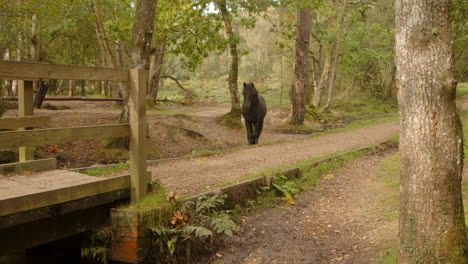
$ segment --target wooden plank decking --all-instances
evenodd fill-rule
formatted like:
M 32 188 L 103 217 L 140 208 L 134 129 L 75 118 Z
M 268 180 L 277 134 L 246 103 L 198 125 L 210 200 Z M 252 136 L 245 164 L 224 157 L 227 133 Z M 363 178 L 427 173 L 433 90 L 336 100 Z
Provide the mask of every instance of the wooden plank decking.
M 75 172 L 63 170 L 54 170 L 26 175 L 0 176 L 0 217 L 52 205 L 59 204 L 91 196 L 123 189 L 130 187 L 130 179 L 128 175 L 107 178 L 103 177 L 95 177 L 82 174 Z

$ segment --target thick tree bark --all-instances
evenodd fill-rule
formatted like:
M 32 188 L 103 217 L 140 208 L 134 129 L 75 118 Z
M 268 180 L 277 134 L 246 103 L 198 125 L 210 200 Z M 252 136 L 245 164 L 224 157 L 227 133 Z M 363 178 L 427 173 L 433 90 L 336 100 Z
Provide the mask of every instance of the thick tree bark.
M 136 9 L 135 20 L 133 29 L 132 44 L 130 55 L 131 68 L 136 68 L 149 70 L 150 66 L 150 55 L 152 38 L 154 26 L 154 22 L 156 10 L 157 0 L 138 0 L 136 4 Z M 120 123 L 129 123 L 129 113 L 128 92 L 125 96 L 125 103 L 120 116 Z
M 309 66 L 308 68 L 309 58 L 309 50 L 310 34 L 312 19 L 312 13 L 310 8 L 298 9 L 298 20 L 297 24 L 298 28 L 298 34 L 295 45 L 295 57 L 294 78 L 291 90 L 291 109 L 288 120 L 288 124 L 299 125 L 303 124 L 305 116 L 306 90 L 307 84 L 309 80 L 308 76 Z
M 136 4 L 136 12 L 134 25 L 133 29 L 132 44 L 130 57 L 131 67 L 149 70 L 150 66 L 150 54 L 153 30 L 154 26 L 154 17 L 155 19 L 157 0 L 139 0 Z
M 232 27 L 230 15 L 225 0 L 218 0 L 218 6 L 220 10 L 221 20 L 222 20 L 225 36 L 228 41 L 228 48 L 230 60 L 230 68 L 228 81 L 229 89 L 231 100 L 231 113 L 235 113 L 239 115 L 240 119 L 240 99 L 238 89 L 238 66 L 239 62 L 238 59 L 237 46 L 234 33 Z
M 401 162 L 400 177 L 401 185 L 400 190 L 399 263 L 443 263 L 447 264 L 468 263 L 468 250 L 461 190 L 461 185 L 463 162 L 463 137 L 461 123 L 455 105 L 456 80 L 454 80 L 453 55 L 450 16 L 451 0 L 396 0 L 396 54 L 398 95 L 400 110 L 400 154 Z

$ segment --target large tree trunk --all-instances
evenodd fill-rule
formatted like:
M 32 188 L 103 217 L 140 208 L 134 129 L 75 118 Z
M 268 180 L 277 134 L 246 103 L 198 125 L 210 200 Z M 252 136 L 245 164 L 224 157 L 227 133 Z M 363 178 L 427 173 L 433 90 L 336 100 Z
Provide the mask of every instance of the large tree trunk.
M 339 54 L 339 46 L 344 25 L 344 20 L 346 12 L 345 13 L 346 8 L 347 0 L 343 0 L 341 10 L 339 17 L 339 25 L 338 32 L 336 40 L 336 44 L 334 48 L 335 49 L 333 53 L 333 60 L 330 73 L 330 78 L 328 84 L 328 96 L 327 101 L 324 107 L 325 111 L 329 109 L 331 105 L 331 101 L 334 88 L 335 84 L 336 71 L 338 59 L 339 59 L 338 52 Z
M 164 60 L 164 56 L 166 47 L 166 43 L 164 39 L 162 43 L 157 45 L 154 53 L 151 57 L 150 62 L 150 68 L 148 82 L 148 87 L 147 94 L 148 98 L 157 99 L 160 83 L 162 68 Z
M 461 188 L 463 161 L 463 137 L 460 119 L 457 113 L 455 102 L 456 80 L 454 80 L 453 57 L 450 15 L 451 0 L 396 0 L 396 53 L 398 97 L 400 108 L 400 154 L 401 162 L 400 177 L 401 185 L 400 190 L 399 263 L 444 263 L 449 264 L 468 263 L 468 251 Z
M 303 124 L 305 116 L 306 90 L 308 79 L 308 73 L 309 69 L 308 65 L 309 59 L 308 60 L 311 24 L 312 20 L 310 8 L 298 9 L 298 34 L 295 46 L 295 56 L 294 79 L 291 90 L 291 109 L 288 120 L 288 124 L 299 125 Z
M 149 70 L 150 66 L 150 56 L 152 37 L 154 26 L 154 22 L 156 10 L 157 0 L 138 0 L 136 4 L 136 9 L 135 20 L 133 30 L 132 43 L 130 55 L 131 68 L 136 68 Z M 125 103 L 120 116 L 120 123 L 129 123 L 129 113 L 128 92 L 125 97 Z
M 237 46 L 234 33 L 232 28 L 230 15 L 226 5 L 226 1 L 223 0 L 218 1 L 218 6 L 220 10 L 221 18 L 223 25 L 225 36 L 228 41 L 228 46 L 230 61 L 230 68 L 228 81 L 229 89 L 231 100 L 231 113 L 238 115 L 240 119 L 240 100 L 237 83 L 238 79 L 238 59 Z

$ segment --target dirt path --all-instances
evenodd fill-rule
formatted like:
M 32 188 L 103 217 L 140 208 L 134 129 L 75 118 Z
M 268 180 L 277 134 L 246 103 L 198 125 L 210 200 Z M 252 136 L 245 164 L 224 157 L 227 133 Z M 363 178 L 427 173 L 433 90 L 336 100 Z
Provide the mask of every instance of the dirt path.
M 312 188 L 298 196 L 296 205 L 267 209 L 252 215 L 244 216 L 242 220 L 243 224 L 240 232 L 233 237 L 225 240 L 225 247 L 218 250 L 216 255 L 201 259 L 196 263 L 239 264 L 253 264 L 260 263 L 264 264 L 303 263 L 323 264 L 330 263 L 372 263 L 381 257 L 376 252 L 381 251 L 382 245 L 386 245 L 397 236 L 397 223 L 396 218 L 386 218 L 382 213 L 383 198 L 379 192 L 385 189 L 385 184 L 378 172 L 383 161 L 392 156 L 395 151 L 388 151 L 384 153 L 372 154 L 358 159 L 347 164 L 335 173 L 333 179 L 323 179 L 321 185 L 316 188 Z
M 395 121 L 370 127 L 360 128 L 347 132 L 335 133 L 315 138 L 309 138 L 281 144 L 267 145 L 262 145 L 216 156 L 186 160 L 175 160 L 148 167 L 154 178 L 160 180 L 167 189 L 182 193 L 194 194 L 224 183 L 231 182 L 261 171 L 268 168 L 273 168 L 290 164 L 336 152 L 365 146 L 380 143 L 398 133 L 398 125 Z

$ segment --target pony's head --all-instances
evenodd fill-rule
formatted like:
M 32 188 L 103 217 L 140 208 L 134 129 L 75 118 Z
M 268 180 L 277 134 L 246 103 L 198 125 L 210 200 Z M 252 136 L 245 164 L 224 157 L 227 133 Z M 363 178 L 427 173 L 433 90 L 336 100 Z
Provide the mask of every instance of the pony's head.
M 251 105 L 256 102 L 258 101 L 258 93 L 253 82 L 247 83 L 244 82 L 243 85 L 243 92 L 244 102 L 243 107 L 247 110 L 249 110 Z

